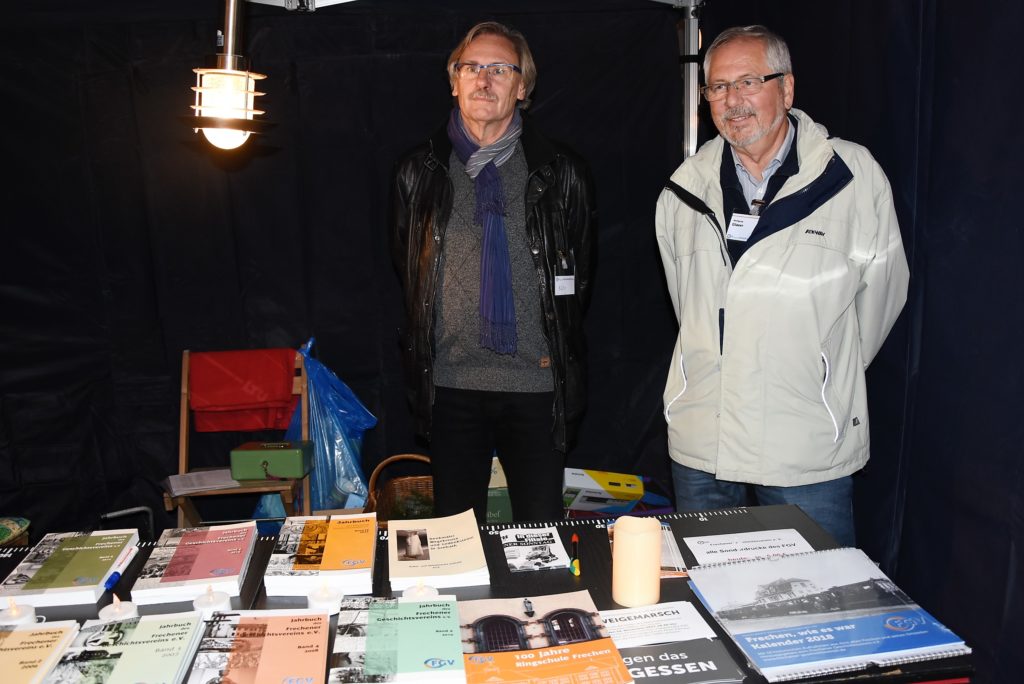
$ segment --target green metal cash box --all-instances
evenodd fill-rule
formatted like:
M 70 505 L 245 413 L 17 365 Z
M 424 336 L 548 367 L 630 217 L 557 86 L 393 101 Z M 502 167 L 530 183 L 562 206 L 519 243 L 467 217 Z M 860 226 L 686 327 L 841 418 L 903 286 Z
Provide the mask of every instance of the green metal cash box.
M 232 478 L 238 480 L 255 480 L 289 478 L 295 479 L 301 478 L 310 471 L 312 465 L 313 447 L 311 440 L 288 442 L 247 442 L 230 451 L 230 470 Z

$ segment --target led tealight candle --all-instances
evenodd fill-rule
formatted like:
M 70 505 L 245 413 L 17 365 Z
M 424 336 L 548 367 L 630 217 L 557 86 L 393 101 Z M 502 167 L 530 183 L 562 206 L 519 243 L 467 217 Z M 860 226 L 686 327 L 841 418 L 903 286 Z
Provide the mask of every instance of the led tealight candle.
M 211 616 L 216 611 L 231 611 L 230 597 L 227 593 L 220 591 L 214 591 L 211 586 L 207 586 L 207 591 L 202 594 L 193 601 L 194 608 L 202 614 L 204 618 Z
M 307 607 L 312 610 L 325 611 L 329 614 L 339 613 L 342 597 L 342 593 L 324 584 L 310 592 L 307 596 Z
M 108 621 L 129 619 L 138 617 L 138 610 L 135 604 L 129 601 L 122 601 L 114 594 L 112 603 L 105 606 L 100 610 L 98 615 L 100 620 Z
M 402 599 L 407 599 L 421 601 L 429 600 L 439 596 L 438 590 L 432 586 L 424 585 L 421 581 L 415 586 L 405 589 L 402 595 Z
M 614 524 L 613 541 L 612 596 L 618 604 L 628 607 L 633 607 L 656 604 L 660 597 L 660 573 L 661 527 L 658 519 L 623 516 Z
M 32 623 L 36 621 L 35 606 L 16 604 L 13 598 L 9 598 L 9 607 L 0 612 L 0 625 L 12 625 Z

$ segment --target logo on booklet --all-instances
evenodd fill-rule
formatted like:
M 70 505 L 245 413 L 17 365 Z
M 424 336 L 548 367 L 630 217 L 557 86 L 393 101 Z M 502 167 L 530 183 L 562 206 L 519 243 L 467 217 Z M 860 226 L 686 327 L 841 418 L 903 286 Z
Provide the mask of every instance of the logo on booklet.
M 454 659 L 443 659 L 434 657 L 436 658 L 430 658 L 424 661 L 424 665 L 430 669 L 438 669 L 451 666 L 455 663 Z
M 884 623 L 885 628 L 899 632 L 904 632 L 912 630 L 917 626 L 924 625 L 925 622 L 923 618 L 915 616 L 895 615 L 887 618 Z

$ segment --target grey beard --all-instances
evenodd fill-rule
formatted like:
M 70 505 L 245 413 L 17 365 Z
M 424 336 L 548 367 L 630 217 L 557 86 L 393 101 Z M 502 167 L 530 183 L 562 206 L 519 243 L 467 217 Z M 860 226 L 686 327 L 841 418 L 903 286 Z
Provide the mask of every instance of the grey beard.
M 756 131 L 747 138 L 738 140 L 730 137 L 724 132 L 720 131 L 723 138 L 734 148 L 744 148 L 754 144 L 762 139 L 770 132 L 776 129 L 786 114 L 785 110 L 782 110 L 767 127 L 762 128 Z M 723 115 L 723 120 L 733 116 L 754 115 L 756 112 L 752 108 L 744 106 L 740 106 L 729 109 Z

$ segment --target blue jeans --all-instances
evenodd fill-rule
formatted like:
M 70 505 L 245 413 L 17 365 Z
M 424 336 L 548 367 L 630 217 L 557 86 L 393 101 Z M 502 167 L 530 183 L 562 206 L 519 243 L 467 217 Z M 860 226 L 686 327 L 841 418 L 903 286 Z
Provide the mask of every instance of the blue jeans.
M 673 461 L 671 465 L 677 511 L 695 511 L 744 506 L 754 502 L 761 505 L 796 504 L 810 517 L 829 533 L 842 546 L 855 546 L 852 491 L 852 476 L 847 476 L 821 483 L 788 487 L 755 485 L 716 479 L 714 475 L 682 465 Z

